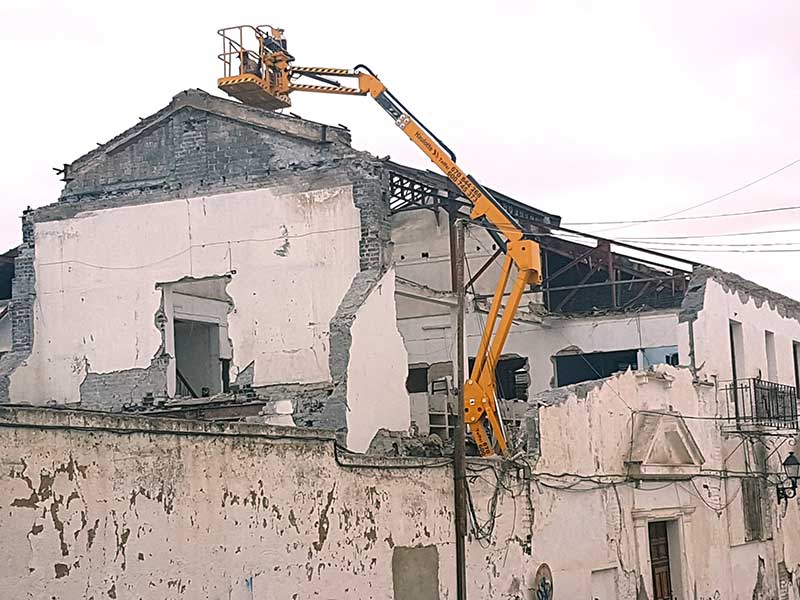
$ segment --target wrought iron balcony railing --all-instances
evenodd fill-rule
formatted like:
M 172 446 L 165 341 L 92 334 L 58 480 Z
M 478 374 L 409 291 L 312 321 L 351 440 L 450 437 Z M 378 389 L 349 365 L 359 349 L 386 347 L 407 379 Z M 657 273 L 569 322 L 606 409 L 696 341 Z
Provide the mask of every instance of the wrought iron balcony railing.
M 795 387 L 776 383 L 756 378 L 728 382 L 723 388 L 727 394 L 729 411 L 728 419 L 738 427 L 745 426 L 756 426 L 795 430 L 799 429 L 797 391 Z

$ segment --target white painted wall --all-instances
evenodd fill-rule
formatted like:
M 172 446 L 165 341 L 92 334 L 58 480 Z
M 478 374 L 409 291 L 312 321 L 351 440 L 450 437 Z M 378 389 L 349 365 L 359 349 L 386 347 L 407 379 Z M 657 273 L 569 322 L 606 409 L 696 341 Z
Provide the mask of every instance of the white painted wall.
M 409 462 L 366 457 L 354 467 L 336 463 L 330 441 L 319 441 L 320 432 L 236 424 L 224 426 L 160 419 L 0 407 L 0 419 L 9 424 L 22 423 L 0 439 L 0 531 L 0 597 L 101 597 L 113 588 L 117 597 L 174 599 L 190 597 L 241 600 L 284 598 L 392 598 L 394 548 L 434 545 L 438 551 L 440 598 L 454 598 L 452 471 L 448 468 L 409 468 Z M 679 524 L 684 598 L 776 598 L 775 564 L 783 559 L 798 574 L 800 510 L 793 500 L 785 513 L 773 510 L 773 540 L 747 544 L 730 536 L 731 524 L 743 520 L 734 478 L 727 489 L 711 475 L 689 481 L 664 481 L 598 486 L 544 473 L 619 474 L 628 455 L 631 410 L 673 408 L 688 416 L 711 416 L 717 409 L 713 385 L 695 385 L 689 372 L 665 367 L 660 376 L 627 373 L 598 383 L 586 394 L 578 387 L 546 392 L 540 414 L 541 452 L 531 489 L 532 520 L 527 507 L 524 482 L 510 474 L 500 492 L 494 533 L 489 543 L 467 542 L 469 597 L 478 600 L 536 598 L 531 587 L 536 568 L 545 561 L 553 571 L 556 598 L 640 599 L 637 583 L 651 591 L 646 531 L 648 521 L 669 519 Z M 735 440 L 727 447 L 714 421 L 688 418 L 687 424 L 705 456 L 705 469 L 738 468 Z M 471 461 L 478 478 L 470 482 L 479 519 L 486 520 L 486 505 L 495 488 L 491 461 Z M 762 596 L 754 595 L 760 556 L 766 561 Z M 528 534 L 532 534 L 532 555 L 523 553 Z
M 613 567 L 619 580 L 619 598 L 636 598 L 634 586 L 641 573 L 648 596 L 652 598 L 647 531 L 648 521 L 671 520 L 678 524 L 681 562 L 683 598 L 777 598 L 776 564 L 786 558 L 788 568 L 798 573 L 800 546 L 799 503 L 792 501 L 787 511 L 777 509 L 772 485 L 764 499 L 764 511 L 772 533 L 770 540 L 745 543 L 743 535 L 744 519 L 738 473 L 744 473 L 744 456 L 739 437 L 722 435 L 717 417 L 720 409 L 714 385 L 694 384 L 689 370 L 660 366 L 658 376 L 630 372 L 600 382 L 545 392 L 535 399 L 551 403 L 540 408 L 541 457 L 535 468 L 538 473 L 624 474 L 631 441 L 631 420 L 633 411 L 676 411 L 689 418 L 684 420 L 705 458 L 703 475 L 690 481 L 655 481 L 604 487 L 585 482 L 573 485 L 569 490 L 539 497 L 537 508 L 538 519 L 551 524 L 538 535 L 535 556 L 556 565 L 566 551 L 584 568 L 559 573 L 559 597 L 587 598 L 593 589 L 592 572 Z M 759 557 L 765 558 L 764 595 L 753 595 L 758 578 Z M 574 479 L 544 478 L 542 484 L 569 485 Z M 782 442 L 781 438 L 763 439 L 772 451 Z M 769 472 L 780 470 L 778 457 L 771 456 Z M 727 477 L 715 476 L 725 470 Z
M 686 333 L 678 327 L 677 310 L 600 317 L 572 318 L 548 317 L 540 324 L 518 321 L 512 329 L 504 352 L 515 353 L 529 358 L 531 380 L 530 393 L 548 389 L 554 384 L 554 365 L 550 357 L 570 346 L 577 346 L 585 353 L 603 351 L 640 349 L 678 345 L 678 338 Z M 441 212 L 438 219 L 432 211 L 414 211 L 393 216 L 392 240 L 398 276 L 437 290 L 451 290 L 448 223 L 446 214 Z M 397 308 L 400 330 L 407 347 L 410 362 L 430 363 L 455 359 L 454 334 L 446 307 L 405 297 L 397 297 Z M 470 227 L 465 243 L 469 274 L 475 274 L 494 251 L 494 242 L 485 230 Z M 468 351 L 472 354 L 476 352 L 486 318 L 485 313 L 469 312 L 466 322 Z M 478 294 L 493 294 L 502 262 L 496 261 L 474 284 Z M 523 305 L 535 299 L 531 294 L 523 298 Z M 686 362 L 682 354 L 681 363 Z
M 530 393 L 552 388 L 555 372 L 552 356 L 570 347 L 578 347 L 583 353 L 671 346 L 676 346 L 685 326 L 678 327 L 677 311 L 656 311 L 640 314 L 578 318 L 545 317 L 542 323 L 518 322 L 512 327 L 504 352 L 528 357 L 531 378 Z M 456 350 L 449 316 L 402 318 L 398 323 L 409 353 L 409 361 L 430 363 L 452 359 Z M 466 317 L 468 351 L 472 356 L 477 350 L 486 314 L 471 311 Z
M 256 360 L 254 384 L 328 381 L 328 326 L 358 267 L 359 216 L 349 186 L 305 192 L 283 189 L 247 191 L 81 213 L 70 219 L 40 223 L 35 226 L 37 299 L 35 304 L 33 353 L 11 377 L 11 401 L 71 403 L 79 401 L 79 387 L 87 369 L 100 373 L 148 366 L 163 340 L 153 321 L 162 299 L 156 284 L 190 277 L 203 277 L 235 272 L 227 289 L 236 307 L 228 317 L 236 369 Z M 274 253 L 288 244 L 286 257 Z
M 410 461 L 366 457 L 350 466 L 338 464 L 333 453 L 333 434 L 311 430 L 235 424 L 215 424 L 36 409 L 21 415 L 0 407 L 1 417 L 28 425 L 0 438 L 0 531 L 0 598 L 105 598 L 159 600 L 207 599 L 218 600 L 393 599 L 393 554 L 401 547 L 435 546 L 439 598 L 455 598 L 452 496 L 452 472 L 448 466 L 408 468 Z M 525 529 L 521 510 L 514 516 L 511 498 L 501 501 L 496 542 L 483 549 L 476 541 L 468 545 L 470 599 L 514 598 L 513 589 L 526 594 L 536 568 L 514 537 Z M 479 481 L 473 487 L 476 504 L 485 506 L 494 487 Z M 419 572 L 398 572 L 401 583 L 413 590 Z M 96 428 L 94 432 L 58 430 L 68 425 Z M 156 432 L 138 433 L 129 429 L 152 429 Z
M 728 291 L 711 277 L 706 283 L 704 305 L 694 325 L 697 367 L 703 367 L 700 372 L 701 376 L 715 376 L 723 380 L 732 379 L 729 339 L 729 320 L 741 322 L 745 352 L 741 358 L 744 368 L 737 375 L 741 379 L 759 376 L 759 371 L 765 380 L 768 376 L 767 354 L 765 331 L 774 332 L 777 383 L 795 386 L 793 355 L 793 341 L 800 342 L 800 323 L 796 319 L 783 317 L 766 302 L 757 304 L 755 300 L 733 290 Z M 682 347 L 681 356 L 686 351 Z
M 352 342 L 347 373 L 348 426 L 347 445 L 350 450 L 365 452 L 378 428 L 407 431 L 410 425 L 411 413 L 410 399 L 405 387 L 408 359 L 405 347 L 397 327 L 395 304 L 395 270 L 391 269 L 386 272 L 357 312 L 351 330 Z

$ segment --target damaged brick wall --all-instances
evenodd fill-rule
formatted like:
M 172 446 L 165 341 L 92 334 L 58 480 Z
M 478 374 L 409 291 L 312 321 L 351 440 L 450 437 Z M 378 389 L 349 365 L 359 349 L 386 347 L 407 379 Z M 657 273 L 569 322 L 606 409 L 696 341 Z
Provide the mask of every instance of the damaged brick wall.
M 34 266 L 35 251 L 34 238 L 34 224 L 31 210 L 27 209 L 23 214 L 22 225 L 22 243 L 19 248 L 19 254 L 15 260 L 15 274 L 12 284 L 12 297 L 10 303 L 10 310 L 12 322 L 12 350 L 0 356 L 0 403 L 8 402 L 9 398 L 10 375 L 29 356 L 33 346 L 34 326 L 34 306 L 36 295 L 36 276 Z
M 166 395 L 167 372 L 169 357 L 163 354 L 152 359 L 149 368 L 135 368 L 119 372 L 100 373 L 88 372 L 80 387 L 81 408 L 116 411 L 122 410 L 123 406 L 137 403 L 147 394 Z
M 69 165 L 65 174 L 67 182 L 61 196 L 61 202 L 71 203 L 93 201 L 93 207 L 116 206 L 128 196 L 136 202 L 155 201 L 223 189 L 239 189 L 242 184 L 267 181 L 270 175 L 283 170 L 298 170 L 321 165 L 336 158 L 354 154 L 349 145 L 349 135 L 345 130 L 249 107 L 196 90 L 188 90 L 175 96 L 168 106 Z
M 168 106 L 69 165 L 65 174 L 66 185 L 58 202 L 26 213 L 26 235 L 17 264 L 14 299 L 12 303 L 14 351 L 0 359 L 0 402 L 9 400 L 9 377 L 30 353 L 33 341 L 34 255 L 34 228 L 37 223 L 66 220 L 94 211 L 239 191 L 271 188 L 313 190 L 323 186 L 349 185 L 360 214 L 361 236 L 358 249 L 360 269 L 379 274 L 391 260 L 388 181 L 379 160 L 351 148 L 347 130 L 251 108 L 198 91 L 190 90 L 177 95 Z M 97 373 L 90 372 L 80 390 L 87 407 L 117 409 L 120 401 L 146 387 L 163 388 L 157 381 L 162 370 L 158 352 L 150 369 L 137 368 Z M 332 343 L 331 354 L 339 353 L 338 346 Z M 346 381 L 342 381 L 342 392 L 346 392 Z M 343 425 L 340 412 L 337 423 Z M 349 351 L 343 346 L 341 355 Z

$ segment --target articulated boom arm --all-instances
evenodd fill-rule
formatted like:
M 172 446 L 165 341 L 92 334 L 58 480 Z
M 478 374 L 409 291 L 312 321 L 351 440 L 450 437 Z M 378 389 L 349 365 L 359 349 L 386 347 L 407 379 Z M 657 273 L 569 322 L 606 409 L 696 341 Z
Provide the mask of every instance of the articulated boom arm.
M 525 237 L 521 227 L 475 179 L 462 171 L 450 149 L 420 123 L 387 89 L 374 73 L 361 64 L 353 70 L 346 69 L 292 66 L 293 57 L 288 54 L 281 30 L 270 28 L 253 28 L 259 41 L 259 64 L 248 72 L 240 66 L 238 75 L 231 72 L 230 58 L 219 57 L 226 63 L 226 75 L 217 82 L 222 90 L 246 102 L 260 94 L 263 98 L 261 105 L 275 108 L 289 106 L 289 93 L 296 91 L 348 95 L 371 96 L 415 145 L 421 149 L 461 191 L 473 205 L 470 216 L 473 220 L 484 219 L 509 241 L 504 242 L 506 254 L 474 365 L 469 378 L 464 384 L 464 417 L 482 456 L 508 453 L 506 437 L 497 404 L 495 367 L 503 349 L 522 296 L 528 285 L 542 283 L 539 244 Z M 503 306 L 505 292 L 513 265 L 517 271 L 512 288 Z M 234 44 L 233 51 L 226 54 L 238 55 L 245 65 L 247 50 Z M 357 87 L 345 86 L 338 82 L 340 78 L 357 79 Z M 316 84 L 297 83 L 303 77 L 315 80 Z M 487 420 L 494 435 L 494 444 L 486 430 Z M 220 34 L 227 41 L 229 30 L 221 30 Z

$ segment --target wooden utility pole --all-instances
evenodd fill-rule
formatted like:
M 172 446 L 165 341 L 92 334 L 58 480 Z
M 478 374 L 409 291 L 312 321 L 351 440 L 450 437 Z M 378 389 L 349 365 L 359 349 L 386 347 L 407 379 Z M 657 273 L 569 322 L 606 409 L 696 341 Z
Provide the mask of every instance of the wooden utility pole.
M 449 213 L 452 287 L 457 299 L 457 364 L 455 381 L 458 386 L 458 394 L 456 402 L 454 433 L 454 498 L 456 565 L 456 600 L 467 600 L 465 542 L 467 523 L 465 448 L 464 398 L 465 366 L 465 330 L 464 323 L 465 301 L 465 280 L 464 273 L 465 249 L 464 245 L 465 225 L 464 221 L 456 218 L 456 212 L 451 209 Z

